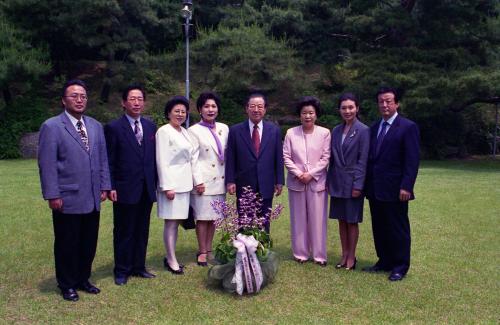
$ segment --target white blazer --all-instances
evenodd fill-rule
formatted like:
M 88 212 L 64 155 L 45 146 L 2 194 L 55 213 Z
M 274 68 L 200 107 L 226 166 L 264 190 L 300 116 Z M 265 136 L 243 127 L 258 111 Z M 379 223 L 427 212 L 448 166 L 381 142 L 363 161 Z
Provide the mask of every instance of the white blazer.
M 194 155 L 194 147 L 193 142 L 187 130 L 181 127 L 181 132 L 178 131 L 168 123 L 157 130 L 156 137 L 156 158 L 158 177 L 158 187 L 160 192 L 171 190 L 180 193 L 188 192 L 192 190 L 193 186 L 192 177 L 192 163 Z
M 211 132 L 207 127 L 197 124 L 195 124 L 188 129 L 194 146 L 193 165 L 193 181 L 194 185 L 205 184 L 205 190 L 204 195 L 212 195 L 223 194 L 226 192 L 224 176 L 225 170 L 224 162 L 219 161 L 217 144 Z M 223 152 L 226 150 L 229 130 L 228 126 L 222 123 L 216 122 L 216 133 L 221 143 Z

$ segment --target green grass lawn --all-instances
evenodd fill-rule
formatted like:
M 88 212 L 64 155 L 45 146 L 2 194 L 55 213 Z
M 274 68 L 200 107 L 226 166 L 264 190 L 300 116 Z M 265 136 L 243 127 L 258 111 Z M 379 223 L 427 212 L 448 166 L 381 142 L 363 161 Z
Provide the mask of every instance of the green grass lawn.
M 30 160 L 0 161 L 0 323 L 53 324 L 100 324 L 111 323 L 132 324 L 201 323 L 329 324 L 336 323 L 500 323 L 500 317 L 500 257 L 500 161 L 469 161 L 423 162 L 415 189 L 417 199 L 409 205 L 412 231 L 412 266 L 406 279 L 396 283 L 388 282 L 386 274 L 367 274 L 358 270 L 351 272 L 333 269 L 340 253 L 336 222 L 328 221 L 328 250 L 329 264 L 325 269 L 311 263 L 300 265 L 291 259 L 288 209 L 270 228 L 281 262 L 276 281 L 257 295 L 240 297 L 206 286 L 207 269 L 195 265 L 196 241 L 194 231 L 180 230 L 177 253 L 180 261 L 187 266 L 185 276 L 175 276 L 162 269 L 163 246 L 161 222 L 153 210 L 147 264 L 158 276 L 153 280 L 132 278 L 126 286 L 118 287 L 113 282 L 112 223 L 111 206 L 108 201 L 103 207 L 98 247 L 92 279 L 103 291 L 97 296 L 82 293 L 77 303 L 63 301 L 56 286 L 53 257 L 53 231 L 50 211 L 41 197 L 36 161 Z M 358 269 L 376 262 L 372 239 L 369 211 L 366 204 L 365 222 L 361 224 L 358 251 Z M 286 194 L 276 201 L 287 203 Z

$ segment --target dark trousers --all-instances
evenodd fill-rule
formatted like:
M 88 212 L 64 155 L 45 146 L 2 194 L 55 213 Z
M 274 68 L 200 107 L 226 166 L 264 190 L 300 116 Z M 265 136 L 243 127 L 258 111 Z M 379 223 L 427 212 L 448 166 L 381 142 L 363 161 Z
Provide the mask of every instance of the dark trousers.
M 369 203 L 372 220 L 372 228 L 376 252 L 379 259 L 377 265 L 389 271 L 406 274 L 410 266 L 410 258 L 411 242 L 410 225 L 408 215 L 408 202 L 387 202 L 370 199 Z
M 100 214 L 98 210 L 87 214 L 65 214 L 61 212 L 53 210 L 54 244 L 54 250 L 56 274 L 56 278 L 59 288 L 64 289 L 75 288 L 86 281 L 90 278 L 92 264 L 96 251 L 99 227 L 99 220 Z
M 113 233 L 114 253 L 115 264 L 114 271 L 115 276 L 128 276 L 134 273 L 145 270 L 145 262 L 149 235 L 150 215 L 153 203 L 151 202 L 145 189 L 144 188 L 140 201 L 136 204 L 113 203 L 114 225 Z

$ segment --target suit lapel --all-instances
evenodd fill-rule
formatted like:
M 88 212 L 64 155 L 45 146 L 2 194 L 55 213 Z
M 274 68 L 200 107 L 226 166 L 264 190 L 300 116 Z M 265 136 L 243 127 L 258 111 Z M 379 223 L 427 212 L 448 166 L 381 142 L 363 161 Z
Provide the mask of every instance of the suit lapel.
M 66 130 L 75 140 L 85 152 L 87 152 L 84 145 L 79 133 L 76 130 L 74 126 L 66 115 L 67 114 L 63 112 L 60 116 L 62 122 Z M 86 127 L 87 129 L 87 125 L 85 125 Z M 90 143 L 90 139 L 89 137 L 89 141 Z
M 379 151 L 378 154 L 378 156 L 386 149 L 387 145 L 391 140 L 397 132 L 398 127 L 399 129 L 400 119 L 398 114 L 394 120 L 388 131 L 387 131 L 385 135 Z
M 352 126 L 347 135 L 342 146 L 343 155 L 347 156 L 349 151 L 353 148 L 353 143 L 358 132 L 359 132 L 358 127 L 358 121 L 355 121 Z
M 134 133 L 128 120 L 126 116 L 124 115 L 123 115 L 120 121 L 124 136 L 130 144 L 134 151 L 137 155 L 141 155 L 140 148 Z M 141 123 L 143 128 L 143 140 L 145 137 L 145 131 L 144 124 Z M 145 142 L 147 141 L 142 141 Z
M 345 165 L 345 162 L 342 147 L 342 139 L 343 127 L 343 123 L 340 127 L 336 128 L 333 137 L 334 135 L 334 142 L 335 150 L 338 154 L 339 157 L 342 164 Z
M 267 123 L 263 122 L 263 130 L 262 134 L 260 147 L 259 152 L 259 154 L 264 151 L 266 146 L 269 142 L 271 137 L 271 126 Z
M 243 121 L 242 127 L 240 130 L 240 135 L 243 139 L 252 154 L 257 158 L 253 144 L 252 140 L 251 140 L 249 127 L 248 120 L 244 122 Z

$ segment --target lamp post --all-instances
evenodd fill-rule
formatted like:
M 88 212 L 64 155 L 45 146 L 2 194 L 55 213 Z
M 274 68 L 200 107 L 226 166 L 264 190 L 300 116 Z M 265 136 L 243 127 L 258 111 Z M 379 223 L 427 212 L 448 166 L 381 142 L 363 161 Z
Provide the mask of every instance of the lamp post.
M 190 21 L 192 17 L 192 0 L 182 0 L 183 6 L 181 10 L 181 16 L 185 19 L 184 26 L 185 37 L 186 47 L 186 94 L 185 96 L 189 102 L 190 85 L 189 80 L 189 33 Z M 186 128 L 190 127 L 189 126 L 189 113 L 186 119 Z

